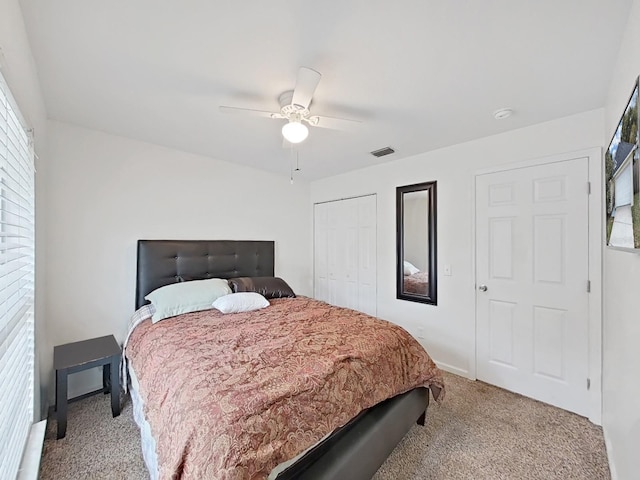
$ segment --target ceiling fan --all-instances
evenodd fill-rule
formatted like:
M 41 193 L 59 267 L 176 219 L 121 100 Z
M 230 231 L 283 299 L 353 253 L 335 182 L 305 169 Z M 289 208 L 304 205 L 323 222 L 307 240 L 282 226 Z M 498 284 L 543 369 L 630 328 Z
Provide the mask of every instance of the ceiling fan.
M 313 95 L 317 87 L 322 75 L 315 70 L 305 67 L 301 67 L 298 72 L 295 88 L 284 92 L 279 96 L 280 112 L 274 112 L 230 106 L 220 106 L 220 111 L 227 113 L 243 113 L 275 119 L 285 119 L 289 121 L 282 128 L 282 134 L 285 140 L 293 144 L 303 142 L 307 137 L 309 132 L 305 123 L 311 126 L 341 130 L 361 122 L 357 120 L 316 115 L 312 115 L 309 109 Z

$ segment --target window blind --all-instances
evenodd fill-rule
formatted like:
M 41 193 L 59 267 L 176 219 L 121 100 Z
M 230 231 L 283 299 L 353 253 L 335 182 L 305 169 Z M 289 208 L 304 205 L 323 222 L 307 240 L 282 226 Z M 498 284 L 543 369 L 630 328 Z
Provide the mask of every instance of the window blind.
M 34 181 L 34 156 L 29 134 L 4 80 L 0 76 L 0 468 L 3 478 L 16 478 L 33 419 L 34 373 L 34 209 L 35 204 Z

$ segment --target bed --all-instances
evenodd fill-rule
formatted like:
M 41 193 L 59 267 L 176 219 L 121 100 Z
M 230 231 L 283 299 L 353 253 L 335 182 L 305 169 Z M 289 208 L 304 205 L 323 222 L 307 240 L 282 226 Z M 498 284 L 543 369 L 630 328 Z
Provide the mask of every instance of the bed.
M 422 271 L 410 262 L 404 259 L 403 263 L 402 292 L 407 294 L 411 294 L 423 296 L 429 296 L 429 273 L 426 271 Z
M 428 272 L 419 271 L 410 275 L 405 275 L 403 278 L 403 288 L 405 293 L 409 293 L 421 295 L 429 295 Z
M 424 424 L 430 389 L 435 397 L 442 396 L 443 383 L 440 373 L 432 362 L 417 351 L 416 343 L 398 355 L 408 356 L 416 366 L 415 371 L 393 364 L 387 368 L 396 372 L 391 378 L 376 380 L 374 389 L 366 382 L 367 372 L 359 369 L 365 362 L 354 353 L 336 350 L 332 357 L 313 342 L 339 338 L 338 323 L 363 332 L 379 321 L 360 313 L 336 307 L 303 297 L 272 299 L 270 306 L 260 311 L 226 317 L 218 312 L 195 312 L 153 324 L 148 320 L 139 323 L 128 338 L 125 354 L 135 418 L 141 430 L 144 458 L 152 478 L 267 478 L 281 480 L 294 479 L 370 479 L 414 422 Z M 266 241 L 176 241 L 140 240 L 138 246 L 136 309 L 144 306 L 146 294 L 158 288 L 186 279 L 253 277 L 272 277 L 274 273 L 274 243 Z M 305 362 L 310 358 L 316 363 L 337 363 L 341 366 L 320 389 L 311 371 L 320 371 L 318 365 L 308 366 L 296 356 L 302 344 Z M 372 333 L 367 341 L 357 339 L 352 342 L 374 344 L 386 335 L 392 338 L 408 335 L 400 327 L 389 325 Z M 401 378 L 416 385 L 383 399 L 386 389 Z M 205 345 L 207 349 L 205 355 L 218 362 L 216 368 L 203 373 L 202 357 L 195 356 Z M 353 395 L 349 400 L 312 402 L 324 390 L 336 395 Z M 245 382 L 236 370 L 224 372 L 228 365 L 237 365 L 240 358 L 252 380 Z M 170 374 L 171 364 L 192 361 L 185 375 Z M 251 456 L 251 461 L 229 469 L 237 449 L 241 457 Z M 209 458 L 200 465 L 194 460 L 209 454 L 209 450 L 229 454 L 221 460 L 218 456 Z M 224 420 L 207 427 L 205 419 L 219 414 Z M 190 402 L 188 408 L 172 406 L 180 403 L 179 396 Z M 246 413 L 247 405 L 257 406 L 259 413 Z M 317 337 L 314 328 L 321 328 L 326 336 Z M 303 372 L 303 376 L 281 375 L 293 371 Z M 396 346 L 391 348 L 380 356 L 392 356 Z M 294 393 L 280 390 L 292 383 Z M 353 372 L 343 368 L 343 364 L 354 365 Z M 180 442 L 177 448 L 166 448 L 172 442 Z M 313 356 L 313 350 L 322 350 L 322 356 Z M 289 398 L 299 400 L 299 404 L 288 404 Z M 284 440 L 278 436 L 281 429 L 286 434 Z M 280 378 L 271 374 L 280 368 Z M 242 391 L 251 383 L 253 390 Z M 204 382 L 210 390 L 199 388 Z M 175 364 L 174 372 L 184 367 Z M 322 321 L 332 315 L 331 323 Z

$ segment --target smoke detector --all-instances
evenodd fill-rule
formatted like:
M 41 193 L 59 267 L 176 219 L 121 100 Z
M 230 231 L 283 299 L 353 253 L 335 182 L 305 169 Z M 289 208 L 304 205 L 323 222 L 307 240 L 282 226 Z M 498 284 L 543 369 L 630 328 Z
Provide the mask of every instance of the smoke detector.
M 493 115 L 496 120 L 500 120 L 505 119 L 509 117 L 513 114 L 513 110 L 510 108 L 503 108 L 496 110 L 493 114 Z

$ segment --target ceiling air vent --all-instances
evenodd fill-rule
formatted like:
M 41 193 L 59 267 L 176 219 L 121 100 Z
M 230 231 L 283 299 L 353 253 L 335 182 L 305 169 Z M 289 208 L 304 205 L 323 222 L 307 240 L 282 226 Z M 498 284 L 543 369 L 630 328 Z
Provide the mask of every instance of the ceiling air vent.
M 394 149 L 390 147 L 386 147 L 370 152 L 373 156 L 378 157 L 380 157 L 395 153 Z

